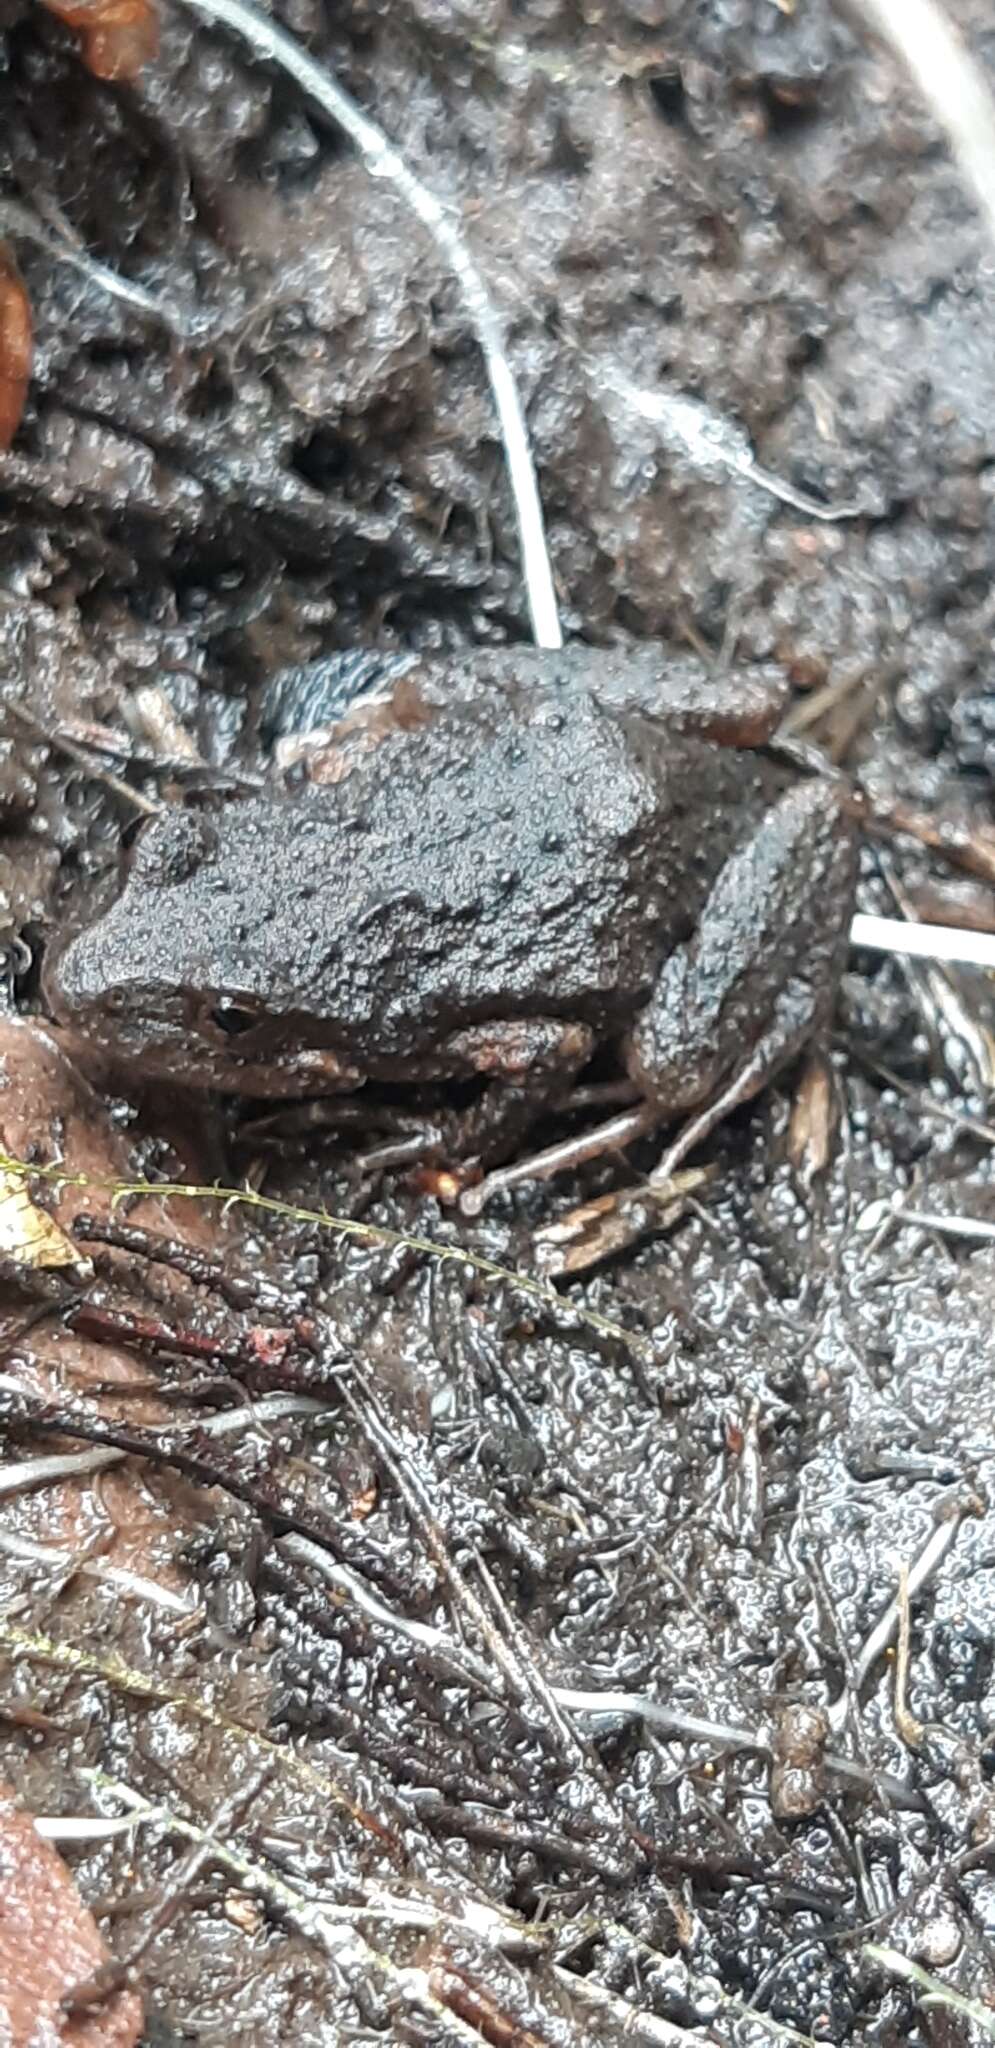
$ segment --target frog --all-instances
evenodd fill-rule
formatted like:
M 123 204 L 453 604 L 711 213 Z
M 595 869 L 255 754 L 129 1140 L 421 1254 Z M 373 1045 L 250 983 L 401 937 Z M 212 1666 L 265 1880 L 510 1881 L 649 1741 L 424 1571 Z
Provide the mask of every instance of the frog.
M 493 648 L 457 656 L 399 656 L 385 664 L 386 681 L 330 728 L 305 783 L 165 810 L 141 828 L 112 901 L 50 952 L 42 987 L 54 1020 L 111 1061 L 186 1085 L 259 1098 L 351 1093 L 372 1084 L 476 1084 L 434 1138 L 442 1153 L 477 1171 L 511 1155 L 531 1126 L 562 1102 L 594 1055 L 613 1047 L 633 1089 L 661 1123 L 730 1094 L 738 1101 L 763 1089 L 827 1022 L 846 949 L 855 882 L 855 830 L 834 783 L 813 775 L 788 777 L 770 748 L 789 692 L 773 665 L 717 671 L 696 657 L 576 646 L 556 652 Z

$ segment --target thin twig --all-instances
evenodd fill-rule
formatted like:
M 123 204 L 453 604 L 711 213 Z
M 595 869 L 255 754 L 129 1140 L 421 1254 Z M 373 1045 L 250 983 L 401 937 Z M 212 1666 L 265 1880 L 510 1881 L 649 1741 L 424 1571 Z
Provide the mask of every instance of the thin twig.
M 874 1242 L 868 1250 L 876 1251 L 893 1228 L 908 1225 L 967 1242 L 984 1243 L 995 1242 L 995 1222 L 967 1215 L 931 1211 L 904 1207 L 900 1196 L 887 1198 L 877 1198 L 858 1216 L 854 1228 L 863 1234 L 874 1234 Z
M 607 391 L 619 404 L 654 428 L 661 444 L 683 456 L 691 466 L 707 477 L 737 475 L 812 519 L 829 523 L 860 518 L 867 508 L 857 503 L 827 505 L 758 464 L 746 430 L 697 398 L 665 388 L 652 389 L 637 385 L 617 370 L 599 361 L 592 363 L 592 380 L 603 400 Z
M 852 918 L 850 930 L 851 945 L 871 950 L 975 966 L 995 972 L 995 934 L 859 913 Z
M 693 2031 L 672 2021 L 645 2011 L 637 2011 L 624 1999 L 598 1982 L 594 1977 L 571 1971 L 554 1964 L 552 1973 L 573 2002 L 588 2006 L 601 2024 L 597 2030 L 603 2039 L 623 2041 L 627 2038 L 659 2044 L 659 2048 L 687 2048 L 692 2041 L 696 2048 L 717 2048 L 718 2035 Z
M 593 1717 L 621 1714 L 635 1717 L 680 1741 L 711 1744 L 721 1751 L 746 1751 L 770 1758 L 774 1752 L 771 1731 L 765 1727 L 752 1728 L 699 1716 L 645 1695 L 618 1690 L 587 1690 L 558 1686 L 551 1689 L 559 1705 L 574 1714 Z M 827 1774 L 857 1791 L 885 1793 L 891 1803 L 905 1810 L 922 1811 L 922 1802 L 914 1789 L 894 1774 L 865 1765 L 830 1750 L 822 1756 Z
M 0 1552 L 18 1561 L 40 1566 L 49 1571 L 89 1576 L 103 1581 L 124 1595 L 187 1619 L 197 1611 L 196 1597 L 184 1597 L 155 1581 L 128 1569 L 87 1554 L 85 1550 L 75 1552 L 69 1548 L 42 1543 L 0 1529 Z
M 313 1763 L 305 1756 L 223 1711 L 213 1697 L 202 1697 L 166 1683 L 151 1673 L 129 1665 L 113 1653 L 101 1656 L 74 1643 L 57 1641 L 34 1630 L 27 1630 L 0 1614 L 0 1649 L 15 1658 L 25 1658 L 77 1675 L 83 1674 L 108 1684 L 112 1690 L 168 1706 L 172 1714 L 213 1730 L 248 1761 L 258 1755 L 273 1758 L 280 1772 L 349 1816 L 351 1820 L 395 1856 L 400 1856 L 400 1843 L 377 1813 L 329 1770 Z
M 77 246 L 64 235 L 58 235 L 39 221 L 29 208 L 8 198 L 0 202 L 0 230 L 9 237 L 28 241 L 37 246 L 55 263 L 62 263 L 74 269 L 98 289 L 154 320 L 168 330 L 185 335 L 185 326 L 176 311 L 134 281 L 124 277 L 89 254 L 83 246 Z
M 427 1651 L 437 1660 L 445 1663 L 450 1679 L 460 1684 L 481 1686 L 489 1696 L 494 1692 L 494 1673 L 472 1650 L 448 1636 L 444 1630 L 411 1618 L 390 1607 L 354 1572 L 334 1560 L 309 1538 L 292 1533 L 277 1540 L 277 1549 L 293 1563 L 312 1568 L 355 1603 L 356 1607 L 377 1625 L 405 1637 L 418 1652 Z
M 947 136 L 962 173 L 984 217 L 990 236 L 995 243 L 995 99 L 964 41 L 935 0 L 850 0 L 848 11 L 862 17 L 890 47 L 911 74 L 929 108 Z
M 990 2038 L 995 2039 L 995 2015 L 988 2006 L 961 1994 L 896 1950 L 875 1944 L 865 1944 L 862 1953 L 866 1959 L 917 1987 L 923 1994 L 922 2005 L 939 2005 L 967 2019 Z
M 937 1572 L 957 1538 L 961 1524 L 967 1515 L 976 1515 L 979 1511 L 978 1497 L 970 1494 L 957 1500 L 952 1509 L 940 1518 L 908 1570 L 903 1589 L 906 1604 L 917 1595 Z M 877 1623 L 867 1638 L 856 1660 L 854 1675 L 854 1690 L 859 1693 L 878 1660 L 890 1645 L 900 1624 L 902 1600 L 897 1596 L 891 1599 Z
M 152 1436 L 159 1427 L 171 1433 L 187 1431 L 206 1436 L 222 1436 L 292 1417 L 309 1417 L 328 1413 L 328 1403 L 306 1395 L 273 1395 L 258 1403 L 248 1398 L 240 1407 L 223 1410 L 207 1418 L 195 1417 L 189 1420 L 147 1425 Z M 124 1461 L 129 1453 L 115 1448 L 99 1447 L 76 1453 L 71 1452 L 40 1456 L 5 1465 L 0 1474 L 0 1497 L 64 1478 L 78 1478 Z M 22 1394 L 27 1390 L 14 1374 L 0 1374 L 0 1393 Z
M 148 817 L 161 816 L 163 806 L 134 788 L 123 779 L 93 759 L 89 751 L 62 731 L 50 730 L 30 712 L 26 706 L 10 698 L 2 709 L 24 726 L 46 745 L 62 752 L 79 765 L 95 781 L 100 782 L 125 802 Z
M 135 1195 L 149 1196 L 161 1202 L 170 1198 L 220 1202 L 226 1209 L 240 1204 L 297 1224 L 333 1232 L 348 1241 L 409 1251 L 438 1263 L 462 1266 L 486 1280 L 496 1282 L 534 1302 L 559 1323 L 582 1325 L 654 1366 L 658 1353 L 652 1340 L 579 1301 L 565 1299 L 549 1284 L 515 1268 L 505 1266 L 458 1241 L 449 1243 L 350 1216 L 339 1216 L 326 1209 L 314 1209 L 265 1194 L 249 1185 L 235 1186 L 144 1180 L 129 1181 L 81 1172 L 69 1173 L 59 1164 L 35 1165 L 0 1150 L 0 1172 L 63 1190 L 72 1187 L 108 1193 L 115 1209 Z
M 200 18 L 225 25 L 243 38 L 258 55 L 270 60 L 294 78 L 308 100 L 348 136 L 371 176 L 389 180 L 432 236 L 460 286 L 486 366 L 502 435 L 521 548 L 523 570 L 536 645 L 554 650 L 563 644 L 538 488 L 524 412 L 506 349 L 502 321 L 482 274 L 447 210 L 349 94 L 286 33 L 244 0 L 182 0 Z
M 55 1844 L 89 1845 L 105 1841 L 135 1831 L 140 1824 L 162 1819 L 164 1815 L 164 1808 L 146 1802 L 123 1816 L 102 1818 L 94 1815 L 72 1816 L 33 1816 L 34 1828 L 41 1838 Z
M 903 1560 L 899 1572 L 898 1603 L 898 1638 L 895 1660 L 894 1720 L 896 1728 L 903 1742 L 912 1747 L 918 1747 L 922 1743 L 924 1731 L 922 1725 L 910 1712 L 907 1701 L 911 1638 L 911 1606 L 908 1565 Z
M 218 1859 L 218 1849 L 245 1819 L 277 1768 L 273 1757 L 267 1757 L 246 1777 L 237 1778 L 235 1788 L 217 1809 L 211 1826 L 190 1841 L 186 1854 L 169 1874 L 143 1930 L 124 1953 L 99 1964 L 90 1977 L 77 1985 L 64 2004 L 69 2021 L 82 2021 L 87 2013 L 103 2005 L 108 1994 L 134 1981 L 133 1972 L 154 1941 L 159 1939 L 176 1919 L 194 1882 Z

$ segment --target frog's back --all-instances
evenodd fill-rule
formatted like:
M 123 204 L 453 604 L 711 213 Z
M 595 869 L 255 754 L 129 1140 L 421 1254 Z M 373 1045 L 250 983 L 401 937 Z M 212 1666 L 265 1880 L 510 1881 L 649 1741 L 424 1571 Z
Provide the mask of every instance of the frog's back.
M 659 735 L 631 727 L 582 692 L 566 707 L 556 698 L 482 714 L 480 707 L 453 706 L 412 730 L 391 733 L 339 783 L 285 804 L 252 800 L 229 812 L 215 882 L 222 895 L 252 868 L 256 874 L 252 942 L 241 948 L 243 981 L 275 1003 L 283 979 L 286 1006 L 322 1018 L 371 1072 L 417 1054 L 426 1041 L 475 1021 L 541 1014 L 572 1017 L 604 1029 L 643 999 L 684 904 L 667 847 L 681 847 L 696 777 L 686 771 L 701 749 L 672 741 L 664 758 Z

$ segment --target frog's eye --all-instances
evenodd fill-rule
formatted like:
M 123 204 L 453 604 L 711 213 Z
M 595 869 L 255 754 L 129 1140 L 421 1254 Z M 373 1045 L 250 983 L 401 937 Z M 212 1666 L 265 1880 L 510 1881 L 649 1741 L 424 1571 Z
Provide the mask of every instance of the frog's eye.
M 212 819 L 202 813 L 177 808 L 164 811 L 140 832 L 134 846 L 131 865 L 132 875 L 154 886 L 166 887 L 181 883 L 193 876 L 204 862 L 210 859 L 217 847 L 217 829 Z
M 208 1021 L 213 1028 L 227 1038 L 236 1038 L 254 1029 L 260 1020 L 259 1014 L 249 1007 L 234 1000 L 223 998 L 207 1012 Z

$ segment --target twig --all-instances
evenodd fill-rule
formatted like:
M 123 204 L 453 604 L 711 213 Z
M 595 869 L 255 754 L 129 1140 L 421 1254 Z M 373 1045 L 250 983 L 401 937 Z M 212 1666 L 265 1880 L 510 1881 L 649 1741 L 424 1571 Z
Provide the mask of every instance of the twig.
M 197 1432 L 150 1431 L 92 1417 L 80 1408 L 64 1408 L 56 1402 L 21 1393 L 13 1404 L 6 1404 L 3 1419 L 8 1425 L 38 1434 L 50 1433 L 75 1437 L 124 1451 L 127 1455 L 174 1468 L 196 1483 L 218 1486 L 269 1521 L 279 1533 L 294 1532 L 307 1535 L 347 1562 L 357 1561 L 368 1575 L 392 1592 L 411 1592 L 410 1576 L 402 1580 L 389 1563 L 374 1552 L 357 1524 L 332 1514 L 318 1503 L 311 1512 L 282 1490 L 265 1467 L 254 1479 L 239 1470 L 234 1460 L 222 1463 L 207 1455 L 208 1447 Z
M 493 1671 L 471 1649 L 449 1637 L 443 1629 L 409 1618 L 379 1598 L 358 1574 L 335 1562 L 309 1538 L 291 1533 L 278 1539 L 277 1549 L 294 1563 L 315 1569 L 331 1584 L 353 1601 L 358 1609 L 377 1625 L 404 1637 L 419 1651 L 428 1651 L 434 1659 L 445 1665 L 449 1682 L 482 1687 L 489 1696 L 495 1692 Z
M 864 1234 L 874 1233 L 875 1241 L 870 1250 L 877 1250 L 891 1229 L 900 1225 L 910 1225 L 967 1242 L 987 1243 L 995 1242 L 995 1222 L 966 1215 L 928 1211 L 905 1207 L 900 1198 L 877 1198 L 856 1218 L 855 1229 Z
M 641 1694 L 607 1690 L 583 1690 L 558 1686 L 551 1689 L 559 1705 L 575 1714 L 594 1717 L 616 1714 L 632 1715 L 661 1730 L 664 1735 L 681 1741 L 707 1743 L 721 1750 L 750 1752 L 770 1758 L 774 1752 L 769 1728 L 744 1726 L 707 1719 Z M 918 1794 L 897 1775 L 866 1766 L 828 1750 L 822 1758 L 827 1773 L 855 1791 L 885 1793 L 891 1803 L 907 1811 L 922 1811 L 922 1802 Z
M 591 1977 L 553 1964 L 553 1975 L 574 2003 L 586 2004 L 600 2023 L 597 2030 L 602 2039 L 622 2042 L 626 2040 L 659 2044 L 659 2048 L 689 2048 L 692 2043 L 698 2048 L 717 2048 L 717 2035 L 692 2030 L 660 2016 L 643 2011 L 637 2012 L 623 1999 Z
M 54 1844 L 88 1845 L 109 1840 L 121 1835 L 133 1832 L 140 1824 L 164 1818 L 164 1808 L 146 1802 L 123 1817 L 102 1817 L 92 1815 L 70 1816 L 33 1816 L 34 1828 L 41 1838 Z
M 109 1193 L 115 1209 L 135 1195 L 220 1202 L 227 1207 L 240 1204 L 293 1222 L 336 1233 L 361 1244 L 403 1248 L 441 1264 L 461 1265 L 485 1279 L 503 1284 L 552 1315 L 560 1323 L 581 1325 L 655 1366 L 658 1356 L 652 1340 L 579 1301 L 564 1300 L 551 1285 L 472 1250 L 461 1242 L 445 1243 L 420 1235 L 284 1201 L 245 1185 L 238 1187 L 180 1182 L 117 1179 L 80 1172 L 72 1174 L 58 1165 L 35 1165 L 0 1150 L 0 1170 L 21 1178 L 29 1185 L 37 1182 L 62 1189 L 72 1187 Z
M 908 1569 L 903 1591 L 906 1605 L 925 1587 L 938 1570 L 957 1538 L 962 1521 L 969 1514 L 977 1514 L 980 1510 L 978 1496 L 969 1495 L 958 1499 L 953 1506 L 937 1523 L 926 1542 Z M 854 1692 L 859 1693 L 878 1659 L 890 1645 L 900 1624 L 902 1600 L 897 1596 L 891 1600 L 864 1644 L 854 1666 Z
M 124 1595 L 187 1619 L 198 1610 L 196 1598 L 185 1598 L 155 1581 L 121 1566 L 116 1566 L 81 1549 L 78 1553 L 68 1548 L 42 1543 L 0 1530 L 0 1551 L 16 1560 L 73 1576 L 84 1574 L 103 1581 Z
M 914 1748 L 922 1743 L 924 1732 L 922 1725 L 910 1712 L 907 1701 L 911 1634 L 911 1607 L 908 1564 L 903 1561 L 899 1573 L 898 1604 L 898 1638 L 895 1661 L 894 1719 L 898 1734 L 907 1745 Z
M 58 235 L 43 225 L 29 209 L 16 201 L 5 199 L 0 204 L 0 230 L 12 238 L 31 242 L 43 251 L 52 261 L 72 267 L 98 289 L 158 322 L 169 331 L 185 335 L 185 325 L 174 310 L 134 281 L 124 277 L 89 254 L 82 246 L 78 247 L 64 235 Z
M 575 1776 L 592 1768 L 584 1746 L 561 1712 L 519 1631 L 510 1632 L 510 1615 L 496 1599 L 496 1590 L 478 1552 L 475 1564 L 497 1613 L 497 1624 L 451 1554 L 422 1479 L 411 1460 L 405 1459 L 382 1415 L 372 1389 L 367 1386 L 360 1392 L 343 1382 L 342 1397 L 396 1485 L 422 1541 L 448 1587 L 456 1607 L 487 1646 L 496 1667 L 491 1683 L 500 1693 L 502 1679 L 507 1692 L 542 1729 L 568 1761 Z M 589 1808 L 604 1794 L 601 1785 L 591 1782 L 586 1789 Z M 624 1833 L 621 1817 L 611 1812 L 611 1821 Z
M 374 1810 L 327 1769 L 312 1764 L 308 1758 L 222 1710 L 213 1698 L 201 1697 L 128 1664 L 112 1653 L 105 1656 L 21 1627 L 0 1615 L 0 1649 L 15 1659 L 23 1657 L 74 1674 L 99 1679 L 118 1692 L 165 1705 L 178 1716 L 214 1730 L 247 1759 L 272 1758 L 281 1773 L 340 1810 L 399 1861 L 402 1853 L 399 1839 Z
M 757 463 L 747 432 L 697 398 L 676 391 L 638 386 L 620 372 L 599 362 L 592 364 L 596 386 L 603 397 L 606 389 L 626 408 L 657 430 L 658 441 L 681 455 L 704 476 L 737 475 L 802 513 L 805 517 L 828 523 L 856 519 L 864 515 L 865 507 L 855 502 L 829 506 Z
M 196 1879 L 216 1860 L 227 1835 L 239 1826 L 273 1776 L 277 1765 L 267 1756 L 247 1777 L 236 1781 L 235 1789 L 216 1811 L 211 1827 L 198 1833 L 166 1881 L 160 1897 L 147 1920 L 146 1926 L 124 1955 L 111 1958 L 97 1967 L 91 1977 L 78 1984 L 63 2004 L 69 2020 L 80 2020 L 95 2007 L 103 2006 L 108 1996 L 133 1980 L 133 1971 L 153 1943 L 172 1925 Z
M 858 15 L 882 37 L 910 72 L 933 115 L 946 133 L 965 180 L 971 188 L 993 242 L 995 238 L 995 102 L 979 69 L 963 40 L 935 0 L 850 0 L 849 13 Z
M 995 2014 L 989 2007 L 954 1990 L 910 1959 L 894 1949 L 873 1944 L 865 1944 L 862 1951 L 866 1959 L 917 1987 L 924 1993 L 923 2004 L 942 2005 L 966 2018 L 991 2038 L 995 2040 Z
M 867 1069 L 885 1081 L 888 1086 L 914 1103 L 920 1114 L 934 1117 L 954 1127 L 958 1132 L 972 1135 L 988 1145 L 995 1144 L 995 1125 L 984 1122 L 931 1096 L 925 1089 L 917 1087 L 884 1063 L 873 1058 L 866 1048 L 841 1037 L 840 1041 L 851 1056 L 860 1060 Z
M 182 0 L 194 14 L 234 30 L 258 54 L 279 66 L 298 83 L 305 96 L 349 137 L 371 176 L 390 180 L 436 242 L 460 286 L 486 366 L 503 439 L 521 549 L 523 570 L 536 645 L 554 650 L 563 644 L 538 488 L 524 412 L 506 349 L 502 321 L 483 277 L 462 236 L 445 208 L 352 97 L 286 33 L 244 0 Z
M 850 937 L 851 945 L 877 951 L 977 966 L 995 972 L 995 934 L 858 913 L 851 920 Z
M 101 782 L 117 796 L 145 815 L 151 817 L 161 815 L 163 806 L 134 788 L 123 779 L 93 759 L 89 751 L 63 732 L 49 729 L 23 705 L 14 699 L 9 699 L 4 706 L 4 711 L 12 716 L 47 746 L 62 752 L 79 765 L 95 781 Z
M 272 1396 L 258 1402 L 247 1399 L 244 1404 L 202 1419 L 197 1417 L 160 1426 L 169 1432 L 186 1430 L 207 1436 L 220 1436 L 296 1416 L 308 1417 L 328 1413 L 328 1403 L 309 1396 L 289 1394 Z M 124 1461 L 128 1454 L 123 1450 L 108 1447 L 26 1459 L 4 1466 L 0 1474 L 0 1496 L 64 1478 L 78 1478 Z M 25 1388 L 14 1375 L 0 1374 L 0 1393 L 24 1394 Z M 159 1425 L 149 1424 L 152 1435 Z

